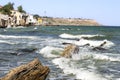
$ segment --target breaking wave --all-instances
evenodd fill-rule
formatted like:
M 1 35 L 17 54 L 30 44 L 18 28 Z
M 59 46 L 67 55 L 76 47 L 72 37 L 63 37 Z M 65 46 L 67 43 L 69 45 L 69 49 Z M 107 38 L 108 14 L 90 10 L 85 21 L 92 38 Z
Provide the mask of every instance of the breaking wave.
M 6 35 L 0 35 L 0 38 L 7 39 L 12 38 L 17 39 L 21 38 L 30 39 L 36 39 L 38 37 L 32 36 L 18 36 Z
M 104 43 L 105 42 L 107 43 L 102 47 L 105 48 L 109 48 L 115 45 L 114 43 L 105 39 L 106 40 L 98 40 L 100 41 L 96 40 L 92 40 L 80 39 L 79 41 L 71 40 L 63 40 L 62 42 L 74 44 L 79 46 L 83 46 L 87 44 L 89 44 L 89 46 L 93 47 L 97 47 Z
M 105 36 L 103 35 L 98 35 L 100 34 L 94 35 L 75 35 L 63 33 L 64 34 L 59 35 L 59 37 L 64 38 L 76 39 L 80 39 L 85 37 L 90 38 L 98 36 Z

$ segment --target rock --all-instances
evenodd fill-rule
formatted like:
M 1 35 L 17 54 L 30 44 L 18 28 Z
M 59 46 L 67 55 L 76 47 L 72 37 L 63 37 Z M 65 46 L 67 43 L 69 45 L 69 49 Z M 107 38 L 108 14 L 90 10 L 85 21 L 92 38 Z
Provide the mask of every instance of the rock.
M 79 47 L 75 45 L 71 44 L 69 44 L 68 46 L 67 44 L 67 48 L 66 46 L 64 50 L 61 55 L 62 56 L 68 58 L 69 58 L 73 55 L 71 54 L 75 54 L 79 52 Z
M 50 71 L 48 67 L 47 66 L 43 66 L 39 60 L 38 59 L 34 59 L 34 60 L 27 64 L 23 65 L 22 65 L 11 70 L 10 71 L 9 73 L 2 78 L 0 80 L 45 80 L 47 76 Z
M 36 51 L 38 49 L 36 48 L 22 48 L 24 49 L 19 49 L 16 51 L 20 52 L 24 52 L 31 53 Z

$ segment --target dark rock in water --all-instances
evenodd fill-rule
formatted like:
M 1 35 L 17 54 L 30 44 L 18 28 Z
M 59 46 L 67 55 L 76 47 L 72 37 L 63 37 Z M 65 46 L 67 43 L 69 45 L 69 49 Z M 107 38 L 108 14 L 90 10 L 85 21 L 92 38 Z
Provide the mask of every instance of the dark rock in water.
M 98 50 L 107 50 L 105 48 L 99 47 L 95 47 L 91 50 L 93 50 L 97 51 Z
M 104 42 L 100 45 L 100 47 L 104 46 L 107 42 L 106 41 Z
M 20 53 L 14 52 L 10 52 L 11 55 L 18 55 Z
M 64 42 L 61 44 L 65 45 L 70 44 L 72 43 L 68 43 Z
M 69 44 L 68 46 L 67 44 L 67 48 L 66 46 L 64 50 L 61 55 L 62 56 L 68 58 L 69 58 L 73 55 L 71 54 L 77 54 L 79 51 L 79 47 L 75 45 L 71 44 Z
M 104 41 L 106 42 L 103 42 L 100 46 L 96 47 L 95 47 L 91 50 L 107 50 L 105 48 L 101 48 L 108 42 Z
M 36 51 L 38 49 L 36 48 L 22 48 L 24 49 L 19 49 L 16 51 L 21 52 L 26 52 L 30 53 Z
M 39 60 L 38 59 L 34 59 L 34 60 L 27 64 L 19 66 L 19 67 L 13 69 L 6 75 L 2 78 L 0 80 L 45 80 L 47 76 L 50 71 L 48 67 L 47 66 L 43 66 Z

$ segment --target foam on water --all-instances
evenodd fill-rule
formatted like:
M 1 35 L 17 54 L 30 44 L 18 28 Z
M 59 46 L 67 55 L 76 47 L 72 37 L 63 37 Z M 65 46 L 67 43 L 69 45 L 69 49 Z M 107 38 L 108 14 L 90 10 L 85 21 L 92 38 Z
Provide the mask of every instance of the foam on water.
M 120 62 L 120 58 L 118 56 L 118 58 L 110 56 L 108 56 L 113 53 L 106 53 L 103 54 L 100 52 L 95 51 L 91 52 L 89 48 L 91 48 L 91 46 L 97 47 L 98 46 L 104 42 L 106 41 L 106 43 L 103 47 L 107 48 L 112 46 L 115 44 L 110 41 L 106 40 L 103 40 L 99 41 L 95 40 L 94 41 L 90 40 L 80 39 L 80 41 L 72 40 L 60 39 L 56 39 L 50 38 L 50 40 L 49 38 L 43 43 L 47 42 L 48 41 L 49 44 L 47 44 L 51 46 L 47 46 L 41 49 L 39 52 L 41 54 L 45 57 L 49 58 L 54 57 L 52 61 L 52 62 L 60 68 L 62 69 L 65 74 L 72 74 L 76 76 L 76 79 L 87 80 L 109 80 L 111 77 L 111 75 L 103 75 L 96 71 L 96 68 L 98 67 L 94 66 L 94 61 L 108 61 L 114 62 L 115 61 Z M 52 45 L 55 46 L 56 44 L 60 46 L 64 46 L 63 45 L 59 43 L 63 43 L 61 42 L 72 43 L 78 45 L 80 49 L 78 54 L 73 54 L 71 58 L 70 59 L 61 57 L 62 58 L 57 58 L 60 57 L 61 50 L 62 52 L 63 50 L 63 48 L 56 48 L 59 46 L 55 47 L 52 47 Z M 90 61 L 91 63 L 92 64 L 88 63 L 82 63 L 76 64 L 77 61 L 80 61 L 78 60 L 83 61 Z M 81 47 L 86 44 L 88 43 L 91 45 L 88 47 Z M 91 68 L 89 69 L 88 69 L 81 66 L 85 65 L 87 64 L 87 67 Z M 53 51 L 55 51 L 55 54 L 53 54 Z M 49 39 L 49 40 L 49 41 L 47 40 Z M 110 54 L 108 55 L 106 54 Z
M 38 52 L 41 54 L 43 54 L 44 57 L 57 57 L 61 54 L 58 54 L 63 50 L 61 48 L 57 48 L 49 46 L 47 46 L 43 48 Z
M 12 38 L 17 39 L 21 38 L 30 39 L 36 39 L 38 37 L 32 36 L 18 36 L 6 35 L 0 35 L 0 38 L 7 39 Z
M 88 52 L 86 53 L 85 51 L 84 53 L 74 54 L 72 55 L 72 59 L 75 60 L 81 60 L 92 59 L 97 60 L 110 61 L 116 61 L 120 62 L 120 57 L 116 58 L 108 56 L 109 55 L 102 54 L 98 53 L 100 54 Z
M 0 43 L 12 44 L 16 44 L 17 43 L 9 42 L 11 41 L 0 40 Z
M 70 29 L 66 29 L 62 28 L 61 30 L 66 31 L 64 30 L 68 30 Z
M 63 69 L 63 72 L 66 74 L 74 74 L 76 77 L 76 79 L 89 80 L 108 80 L 102 76 L 103 75 L 98 74 L 94 71 L 91 72 L 91 71 L 86 70 L 82 68 L 78 68 L 73 64 L 72 64 L 70 59 L 62 58 L 56 58 L 58 59 L 54 59 L 52 62 L 57 65 L 58 65 L 59 68 Z
M 115 80 L 120 80 L 120 78 L 119 78 Z
M 94 35 L 75 35 L 63 33 L 64 34 L 59 35 L 59 37 L 64 38 L 77 39 L 75 38 L 79 39 L 85 37 L 90 38 L 98 36 L 104 36 L 102 35 L 98 35 L 100 34 Z
M 105 39 L 106 40 L 97 41 L 99 40 L 92 40 L 80 39 L 79 41 L 71 40 L 64 40 L 61 42 L 71 43 L 79 46 L 83 46 L 87 44 L 88 44 L 92 47 L 98 47 L 105 42 L 107 43 L 103 46 L 102 47 L 107 49 L 108 48 L 109 48 L 115 45 L 114 43 Z
M 7 26 L 7 28 L 17 29 L 20 28 L 25 28 L 27 27 L 19 26 L 15 27 Z
M 120 58 L 119 57 L 117 58 L 111 57 L 106 55 L 100 54 L 94 54 L 94 59 L 100 60 L 111 61 L 116 61 L 120 62 Z
M 79 61 L 85 60 L 92 61 L 92 63 L 94 63 L 93 61 L 101 60 L 102 61 L 109 61 L 113 62 L 115 61 L 119 62 L 118 61 L 120 62 L 120 58 L 118 58 L 112 57 L 104 53 L 104 54 L 93 52 L 91 52 L 87 49 L 83 49 L 83 50 L 81 49 L 78 54 L 73 54 L 71 58 L 64 58 L 64 57 L 53 59 L 52 62 L 60 68 L 62 69 L 65 74 L 72 74 L 76 76 L 76 79 L 89 80 L 109 80 L 111 79 L 111 75 L 107 76 L 109 75 L 104 75 L 100 74 L 97 72 L 96 71 L 96 67 L 93 65 L 89 63 L 85 63 L 89 65 L 87 67 L 91 68 L 92 69 L 87 69 L 79 65 L 80 64 L 82 65 L 84 63 L 82 63 L 77 64 L 73 62 L 76 61 L 74 62 L 81 60 Z

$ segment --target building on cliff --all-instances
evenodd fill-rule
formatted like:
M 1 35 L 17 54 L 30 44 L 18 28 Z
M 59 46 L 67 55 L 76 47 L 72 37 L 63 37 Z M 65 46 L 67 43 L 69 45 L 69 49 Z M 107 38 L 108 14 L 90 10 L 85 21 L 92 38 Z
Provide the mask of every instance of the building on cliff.
M 9 16 L 7 15 L 1 14 L 0 12 L 0 27 L 7 27 L 8 23 Z
M 26 24 L 26 20 L 28 16 L 27 14 L 23 13 L 20 12 L 16 10 L 12 10 L 11 13 L 11 18 L 12 16 L 11 21 L 11 26 L 15 26 L 24 25 Z
M 35 19 L 33 15 L 28 14 L 28 17 L 26 19 L 26 25 L 36 25 L 37 23 L 37 19 Z

